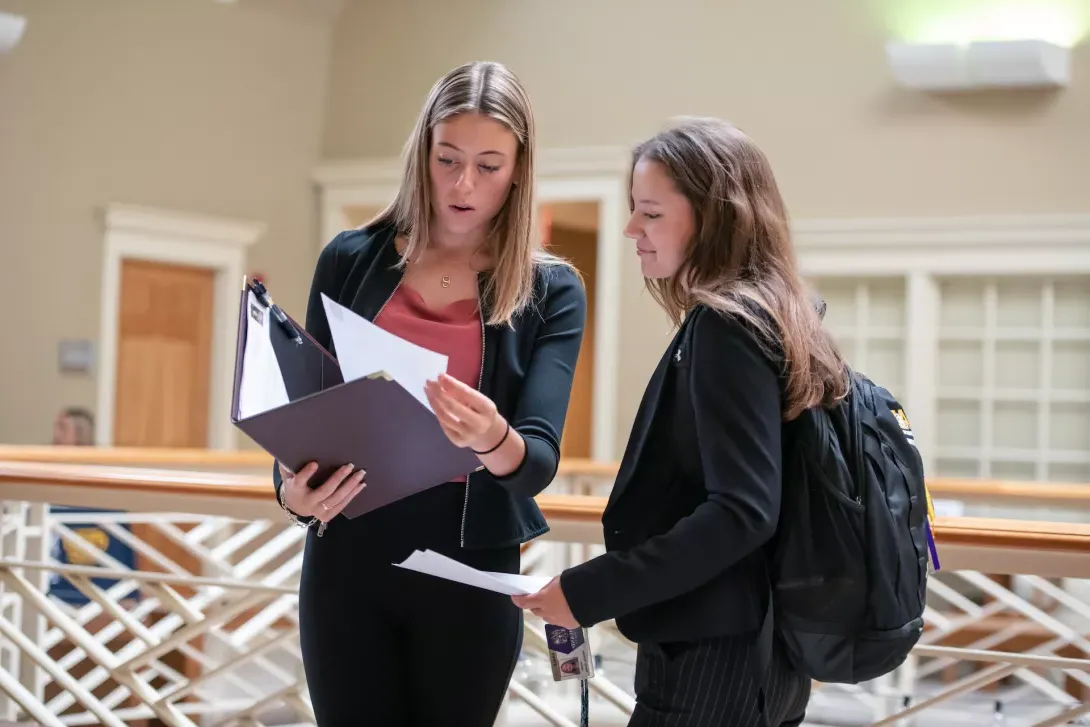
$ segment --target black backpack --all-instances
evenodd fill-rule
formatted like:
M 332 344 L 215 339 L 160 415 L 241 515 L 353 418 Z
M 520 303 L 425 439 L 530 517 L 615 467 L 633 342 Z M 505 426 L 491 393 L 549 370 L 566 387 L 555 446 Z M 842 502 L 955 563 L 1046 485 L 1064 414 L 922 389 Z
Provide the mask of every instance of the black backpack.
M 783 488 L 779 527 L 768 547 L 772 624 L 795 670 L 820 682 L 856 684 L 887 674 L 902 664 L 922 634 L 929 567 L 938 568 L 930 520 L 931 506 L 925 486 L 922 461 L 901 404 L 890 392 L 859 373 L 850 370 L 850 394 L 831 410 L 811 408 L 783 428 Z

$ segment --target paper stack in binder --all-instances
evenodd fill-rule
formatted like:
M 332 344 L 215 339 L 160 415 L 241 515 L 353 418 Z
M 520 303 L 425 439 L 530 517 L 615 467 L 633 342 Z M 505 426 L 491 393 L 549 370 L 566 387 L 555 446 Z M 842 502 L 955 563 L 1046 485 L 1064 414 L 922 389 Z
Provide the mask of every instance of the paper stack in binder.
M 337 357 L 316 342 L 300 325 L 277 308 L 250 282 L 241 293 L 231 422 L 292 472 L 313 461 L 319 466 L 310 483 L 316 487 L 342 465 L 350 463 L 366 471 L 366 486 L 342 511 L 349 519 L 482 468 L 480 461 L 470 449 L 457 447 L 445 436 L 424 395 L 424 382 L 446 371 L 446 356 L 421 348 L 382 329 L 323 295 L 322 300 Z

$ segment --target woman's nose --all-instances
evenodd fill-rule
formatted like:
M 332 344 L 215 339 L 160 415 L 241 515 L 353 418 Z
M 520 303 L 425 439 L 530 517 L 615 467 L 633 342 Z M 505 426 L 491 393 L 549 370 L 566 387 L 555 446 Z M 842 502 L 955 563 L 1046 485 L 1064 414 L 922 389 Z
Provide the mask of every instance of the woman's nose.
M 474 171 L 470 168 L 466 167 L 460 174 L 456 183 L 456 187 L 460 192 L 467 193 L 471 192 L 475 186 L 475 182 Z

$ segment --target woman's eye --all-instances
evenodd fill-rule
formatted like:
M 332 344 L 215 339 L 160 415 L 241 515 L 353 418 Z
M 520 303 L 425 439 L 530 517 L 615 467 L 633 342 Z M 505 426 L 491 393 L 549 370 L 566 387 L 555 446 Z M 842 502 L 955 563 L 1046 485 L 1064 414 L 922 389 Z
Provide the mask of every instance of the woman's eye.
M 657 213 L 644 213 L 645 218 L 653 220 L 661 217 L 661 214 Z
M 479 167 L 483 172 L 492 173 L 497 172 L 500 168 L 497 166 L 493 166 L 481 164 Z
M 455 162 L 451 159 L 443 157 L 438 157 L 438 163 L 445 165 L 451 165 Z

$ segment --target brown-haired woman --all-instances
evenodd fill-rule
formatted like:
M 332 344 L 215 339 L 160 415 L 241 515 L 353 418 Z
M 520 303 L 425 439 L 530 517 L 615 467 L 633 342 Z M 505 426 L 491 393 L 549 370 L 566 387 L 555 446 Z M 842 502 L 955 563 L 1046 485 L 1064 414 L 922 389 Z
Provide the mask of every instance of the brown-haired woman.
M 321 345 L 332 345 L 321 293 L 395 334 L 448 356 L 448 373 L 426 387 L 428 400 L 452 442 L 475 450 L 486 468 L 353 519 L 331 522 L 366 480 L 351 464 L 311 491 L 311 464 L 295 475 L 282 469 L 274 475 L 279 502 L 292 517 L 309 526 L 300 584 L 300 632 L 304 666 L 318 725 L 492 725 L 504 697 L 522 642 L 522 612 L 505 596 L 397 568 L 415 549 L 436 551 L 483 570 L 518 573 L 521 544 L 549 529 L 533 498 L 554 479 L 565 415 L 585 323 L 586 295 L 575 269 L 539 249 L 533 231 L 534 125 L 528 97 L 514 75 L 500 64 L 479 62 L 458 67 L 435 83 L 406 148 L 406 167 L 396 200 L 362 229 L 341 233 L 322 251 L 314 274 L 305 328 Z
M 614 617 L 621 632 L 637 643 L 636 684 L 637 706 L 630 725 L 776 727 L 801 724 L 810 693 L 809 680 L 791 669 L 778 645 L 764 659 L 760 641 L 770 594 L 763 548 L 776 531 L 781 497 L 781 428 L 806 408 L 832 404 L 847 394 L 847 373 L 798 274 L 785 207 L 768 160 L 749 138 L 732 126 L 716 119 L 689 119 L 636 147 L 631 177 L 631 217 L 625 232 L 635 243 L 649 290 L 679 327 L 647 387 L 603 520 L 608 553 L 568 570 L 537 594 L 514 601 L 557 626 L 588 626 Z

